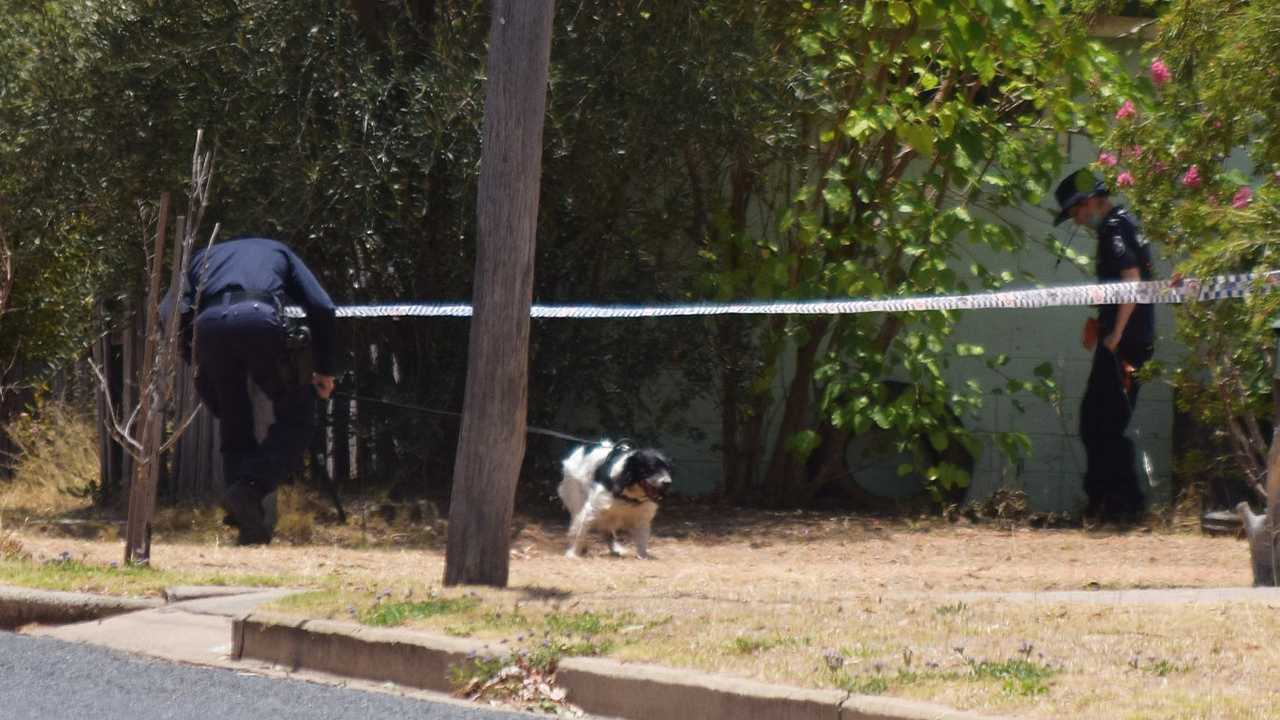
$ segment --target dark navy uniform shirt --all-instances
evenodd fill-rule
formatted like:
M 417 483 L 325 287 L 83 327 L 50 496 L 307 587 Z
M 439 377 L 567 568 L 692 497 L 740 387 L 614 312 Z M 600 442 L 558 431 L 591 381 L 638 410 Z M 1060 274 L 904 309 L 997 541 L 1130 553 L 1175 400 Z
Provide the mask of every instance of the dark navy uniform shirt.
M 1101 282 L 1121 281 L 1123 271 L 1135 268 L 1139 270 L 1141 279 L 1147 281 L 1154 277 L 1149 243 L 1142 234 L 1134 218 L 1122 207 L 1116 206 L 1109 211 L 1098 231 L 1098 245 L 1095 258 L 1097 279 Z M 1125 327 L 1122 340 L 1124 345 L 1149 346 L 1154 344 L 1155 327 L 1154 306 L 1150 304 L 1137 304 Z M 1100 334 L 1104 337 L 1113 331 L 1118 311 L 1118 305 L 1102 305 L 1099 312 Z
M 235 290 L 266 293 L 276 296 L 285 304 L 298 304 L 305 310 L 312 337 L 316 372 L 327 375 L 335 374 L 335 305 L 310 270 L 294 252 L 282 243 L 271 239 L 247 237 L 218 243 L 194 253 L 190 266 L 187 290 L 181 307 L 184 312 L 194 307 L 196 290 L 203 276 L 202 302 L 207 303 L 222 293 Z

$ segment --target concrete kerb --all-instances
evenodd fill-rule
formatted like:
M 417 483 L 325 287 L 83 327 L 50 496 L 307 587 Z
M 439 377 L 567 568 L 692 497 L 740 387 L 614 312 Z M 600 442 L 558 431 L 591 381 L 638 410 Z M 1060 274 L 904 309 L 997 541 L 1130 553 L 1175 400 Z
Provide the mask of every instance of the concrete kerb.
M 853 695 L 840 690 L 820 690 L 777 685 L 707 673 L 597 658 L 568 658 L 560 661 L 556 682 L 566 690 L 568 701 L 588 712 L 633 720 L 684 717 L 709 719 L 750 718 L 786 720 L 999 720 L 932 704 L 900 699 Z
M 598 658 L 564 658 L 560 662 L 556 682 L 567 691 L 567 700 L 590 714 L 633 720 L 688 717 L 710 720 L 749 718 L 788 720 L 997 720 L 926 703 L 888 698 L 857 696 L 838 690 L 821 690 L 777 685 L 707 673 Z M 256 612 L 233 619 L 232 658 L 264 661 L 292 669 L 315 671 L 444 692 L 451 692 L 450 668 L 478 657 L 501 658 L 509 653 L 493 644 L 417 631 L 377 629 L 344 622 L 314 620 L 268 612 Z
M 324 620 L 312 620 L 266 612 L 256 612 L 233 619 L 232 658 L 267 661 L 296 670 L 309 670 L 442 692 L 451 692 L 450 669 L 478 657 L 501 657 L 507 654 L 499 647 L 483 642 L 414 631 L 377 629 L 354 624 Z
M 566 690 L 568 701 L 592 714 L 635 720 L 654 718 L 695 717 L 713 720 L 745 717 L 788 720 L 999 720 L 927 703 L 881 697 L 859 696 L 836 690 L 820 690 L 770 684 L 728 676 L 599 658 L 566 658 L 560 661 L 556 682 Z M 453 691 L 450 669 L 478 658 L 501 658 L 510 652 L 496 644 L 417 631 L 372 628 L 352 623 L 310 619 L 268 612 L 252 612 L 232 617 L 232 660 L 260 660 L 296 671 L 309 671 L 445 693 Z M 0 628 L 13 628 L 28 624 L 67 624 L 165 606 L 163 600 L 111 597 L 0 586 Z M 175 587 L 164 593 L 177 604 L 203 595 Z M 217 597 L 241 594 L 247 589 L 232 588 L 209 593 Z
M 560 661 L 556 675 L 557 683 L 567 691 L 567 700 L 590 713 L 635 720 L 666 718 L 704 718 L 708 720 L 735 718 L 766 718 L 782 720 L 841 720 L 841 706 L 849 693 L 837 690 L 818 690 L 772 685 L 741 679 L 651 665 L 627 663 L 597 658 L 567 658 Z
M 101 596 L 82 593 L 39 590 L 24 588 L 0 586 L 0 629 L 11 629 L 34 623 L 51 625 L 73 623 L 99 619 L 118 614 L 154 608 L 164 604 L 158 599 L 149 599 Z

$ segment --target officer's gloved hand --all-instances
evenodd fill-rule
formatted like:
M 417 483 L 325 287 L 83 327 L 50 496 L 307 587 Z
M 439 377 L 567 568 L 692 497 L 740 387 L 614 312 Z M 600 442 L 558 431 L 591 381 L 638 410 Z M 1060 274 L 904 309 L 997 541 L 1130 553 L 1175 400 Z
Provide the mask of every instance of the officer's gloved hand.
M 1082 331 L 1082 344 L 1086 350 L 1092 351 L 1096 345 L 1098 340 L 1098 323 L 1096 318 L 1091 317 L 1087 319 Z
M 315 388 L 317 395 L 322 399 L 328 399 L 331 395 L 335 386 L 335 378 L 330 375 L 325 375 L 318 373 L 312 373 L 312 384 Z

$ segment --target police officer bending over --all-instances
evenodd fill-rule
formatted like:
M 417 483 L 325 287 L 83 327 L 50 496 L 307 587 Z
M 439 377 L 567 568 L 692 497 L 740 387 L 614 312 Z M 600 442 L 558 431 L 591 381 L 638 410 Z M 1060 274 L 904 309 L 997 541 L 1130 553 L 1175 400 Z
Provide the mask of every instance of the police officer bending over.
M 1141 519 L 1144 509 L 1144 496 L 1137 471 L 1134 444 L 1125 434 L 1137 400 L 1139 385 L 1135 374 L 1154 353 L 1155 320 L 1153 304 L 1100 305 L 1098 317 L 1087 322 L 1083 340 L 1086 348 L 1095 351 L 1081 410 L 1080 434 L 1088 456 L 1084 486 L 1088 499 L 1085 518 L 1130 523 Z M 1055 225 L 1070 217 L 1077 225 L 1093 228 L 1097 236 L 1096 273 L 1099 282 L 1126 282 L 1153 279 L 1151 249 L 1130 213 L 1110 201 L 1105 185 L 1086 170 L 1081 170 L 1063 180 L 1055 191 L 1060 210 Z
M 185 358 L 196 362 L 196 389 L 206 407 L 219 420 L 226 485 L 222 506 L 238 529 L 240 545 L 270 543 L 272 531 L 265 522 L 262 500 L 299 466 L 315 429 L 315 396 L 327 399 L 334 388 L 335 305 L 309 269 L 295 253 L 279 241 L 248 236 L 219 243 L 194 254 L 182 304 Z M 314 373 L 300 378 L 291 361 L 282 304 L 296 303 L 305 309 L 312 340 Z M 256 440 L 253 411 L 248 384 L 251 379 L 273 403 L 275 419 L 261 444 Z

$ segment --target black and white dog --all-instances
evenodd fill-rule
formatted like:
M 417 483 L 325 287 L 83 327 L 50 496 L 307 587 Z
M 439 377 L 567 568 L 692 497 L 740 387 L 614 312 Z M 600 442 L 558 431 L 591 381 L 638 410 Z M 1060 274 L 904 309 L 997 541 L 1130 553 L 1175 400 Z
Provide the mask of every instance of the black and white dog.
M 603 441 L 598 444 L 579 447 L 562 462 L 563 478 L 558 488 L 558 494 L 571 516 L 567 557 L 578 557 L 585 551 L 589 530 L 599 529 L 609 534 L 611 550 L 616 554 L 623 554 L 617 535 L 618 530 L 628 530 L 635 545 L 637 558 L 646 558 L 650 527 L 661 500 L 672 482 L 670 460 L 655 449 L 638 449 L 626 444 Z

